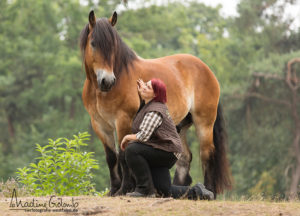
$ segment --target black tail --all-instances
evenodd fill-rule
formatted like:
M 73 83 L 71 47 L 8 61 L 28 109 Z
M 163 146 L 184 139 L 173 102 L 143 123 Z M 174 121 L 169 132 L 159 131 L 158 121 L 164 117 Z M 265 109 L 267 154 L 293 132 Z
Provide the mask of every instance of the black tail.
M 226 189 L 232 189 L 232 178 L 230 169 L 229 162 L 226 155 L 227 139 L 227 135 L 221 106 L 219 103 L 217 110 L 217 116 L 216 120 L 214 124 L 213 133 L 213 138 L 215 150 L 211 155 L 208 161 L 207 165 L 205 169 L 204 183 L 207 188 L 212 191 L 215 195 L 221 193 Z

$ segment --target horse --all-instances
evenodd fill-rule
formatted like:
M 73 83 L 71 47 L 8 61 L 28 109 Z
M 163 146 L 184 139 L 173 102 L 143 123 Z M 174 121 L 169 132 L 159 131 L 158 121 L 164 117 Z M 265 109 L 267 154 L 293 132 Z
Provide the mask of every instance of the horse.
M 131 132 L 132 121 L 142 102 L 137 90 L 137 78 L 147 81 L 153 78 L 160 78 L 167 85 L 167 106 L 170 114 L 177 127 L 183 146 L 183 152 L 176 164 L 176 169 L 173 184 L 178 185 L 190 185 L 192 181 L 189 171 L 192 158 L 192 154 L 186 139 L 186 133 L 189 127 L 194 124 L 200 147 L 200 155 L 204 177 L 204 185 L 216 195 L 232 187 L 232 179 L 229 164 L 226 154 L 226 131 L 221 107 L 219 103 L 220 87 L 217 79 L 208 66 L 197 57 L 187 54 L 179 54 L 153 59 L 143 59 L 124 43 L 116 30 L 117 16 L 116 12 L 109 18 L 96 18 L 93 10 L 88 15 L 88 22 L 80 33 L 80 48 L 82 55 L 82 59 L 86 74 L 82 95 L 83 104 L 90 116 L 93 129 L 103 144 L 110 173 L 110 195 L 122 195 L 134 190 L 134 181 L 124 159 L 124 153 L 119 147 L 123 137 Z M 116 132 L 118 146 L 115 142 L 114 132 Z

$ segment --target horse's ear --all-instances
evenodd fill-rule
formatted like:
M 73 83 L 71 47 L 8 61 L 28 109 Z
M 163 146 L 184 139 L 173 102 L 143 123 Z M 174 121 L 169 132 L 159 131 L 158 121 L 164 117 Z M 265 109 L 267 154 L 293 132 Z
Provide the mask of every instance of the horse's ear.
M 95 27 L 96 22 L 96 18 L 93 9 L 91 12 L 90 10 L 89 17 L 89 26 L 90 30 L 93 29 L 94 25 Z
M 117 15 L 116 10 L 111 17 L 110 16 L 109 21 L 113 27 L 117 22 Z

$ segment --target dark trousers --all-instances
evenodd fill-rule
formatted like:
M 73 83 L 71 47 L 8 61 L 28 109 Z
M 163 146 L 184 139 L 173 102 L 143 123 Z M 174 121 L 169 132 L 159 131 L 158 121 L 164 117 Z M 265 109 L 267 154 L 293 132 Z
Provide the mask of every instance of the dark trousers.
M 177 159 L 173 153 L 158 149 L 152 147 L 142 143 L 136 142 L 128 145 L 125 150 L 125 159 L 128 166 L 133 174 L 136 181 L 136 186 L 135 191 L 146 195 L 155 193 L 155 188 L 159 194 L 165 197 L 171 196 L 174 198 L 178 198 L 187 193 L 189 186 L 179 186 L 171 185 L 171 180 L 169 170 L 172 166 L 176 163 Z
M 152 177 L 154 186 L 156 189 L 159 195 L 163 197 L 168 197 L 179 198 L 186 197 L 190 199 L 191 196 L 191 199 L 193 195 L 192 192 L 188 189 L 190 189 L 190 186 L 179 186 L 171 184 L 171 179 L 169 169 L 165 167 L 160 167 L 162 168 L 155 168 L 151 169 Z

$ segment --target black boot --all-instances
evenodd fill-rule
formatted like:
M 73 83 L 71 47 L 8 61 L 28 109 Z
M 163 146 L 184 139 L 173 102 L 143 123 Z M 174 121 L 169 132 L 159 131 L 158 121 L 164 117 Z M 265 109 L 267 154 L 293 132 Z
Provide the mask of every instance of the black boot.
M 197 199 L 204 200 L 213 200 L 214 198 L 214 193 L 206 189 L 204 185 L 200 183 L 197 183 L 197 184 L 190 188 L 187 195 L 188 199 L 195 200 L 199 200 Z

